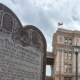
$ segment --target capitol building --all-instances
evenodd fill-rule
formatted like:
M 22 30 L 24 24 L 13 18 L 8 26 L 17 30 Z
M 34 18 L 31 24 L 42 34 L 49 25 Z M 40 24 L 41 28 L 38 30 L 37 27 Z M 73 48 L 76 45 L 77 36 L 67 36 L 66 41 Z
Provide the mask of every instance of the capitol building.
M 55 32 L 57 33 L 54 33 L 52 41 L 52 48 L 53 46 L 52 52 L 47 52 L 46 65 L 50 65 L 51 67 L 51 76 L 46 76 L 46 80 L 75 80 L 75 70 L 76 60 L 75 62 L 76 57 L 74 51 L 74 45 L 78 44 L 80 47 L 80 31 L 73 30 L 75 31 L 63 29 L 57 28 L 59 29 Z M 80 80 L 80 50 L 78 54 L 78 59 L 77 63 L 78 67 L 78 80 Z

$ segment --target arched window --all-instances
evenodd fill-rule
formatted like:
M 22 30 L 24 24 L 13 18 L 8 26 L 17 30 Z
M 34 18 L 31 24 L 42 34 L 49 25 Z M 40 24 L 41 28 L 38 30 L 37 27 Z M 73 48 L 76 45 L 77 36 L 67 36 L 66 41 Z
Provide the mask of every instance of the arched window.
M 38 44 L 38 36 L 36 32 L 34 30 L 32 33 L 32 43 L 36 45 Z
M 3 18 L 2 24 L 2 28 L 3 28 L 11 32 L 12 32 L 13 21 L 12 17 L 9 13 L 5 12 L 5 14 L 4 12 L 2 18 L 3 16 L 2 20 Z

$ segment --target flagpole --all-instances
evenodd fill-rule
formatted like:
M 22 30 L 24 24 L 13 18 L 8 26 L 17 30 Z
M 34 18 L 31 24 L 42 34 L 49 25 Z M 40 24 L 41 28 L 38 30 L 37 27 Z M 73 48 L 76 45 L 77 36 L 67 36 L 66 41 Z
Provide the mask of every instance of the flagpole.
M 58 22 L 57 29 L 58 30 L 59 23 Z
M 57 26 L 57 31 L 58 29 L 58 24 Z

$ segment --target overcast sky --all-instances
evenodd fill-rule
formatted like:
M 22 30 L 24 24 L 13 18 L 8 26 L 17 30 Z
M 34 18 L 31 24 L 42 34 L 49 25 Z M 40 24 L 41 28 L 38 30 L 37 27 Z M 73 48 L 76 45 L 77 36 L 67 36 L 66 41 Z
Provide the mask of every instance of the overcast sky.
M 0 2 L 6 5 L 7 6 L 17 15 L 21 22 L 23 26 L 26 25 L 33 25 L 40 29 L 44 35 L 46 39 L 47 43 L 47 51 L 52 51 L 52 38 L 54 33 L 56 32 L 57 28 L 60 28 L 72 30 L 80 30 L 80 0 L 0 0 Z M 50 75 L 50 72 L 49 67 L 48 65 L 47 71 L 47 75 Z M 63 26 L 58 26 L 59 21 L 60 22 L 63 22 Z

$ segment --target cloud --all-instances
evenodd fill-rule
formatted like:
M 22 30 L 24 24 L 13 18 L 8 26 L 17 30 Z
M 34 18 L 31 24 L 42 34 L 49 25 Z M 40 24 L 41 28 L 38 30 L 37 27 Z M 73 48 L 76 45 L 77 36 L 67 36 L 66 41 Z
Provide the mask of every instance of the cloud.
M 47 43 L 50 46 L 47 46 L 47 50 L 50 51 L 52 51 L 52 37 L 54 33 L 55 31 L 56 33 L 57 28 L 61 28 L 73 30 L 76 29 L 78 30 L 79 28 L 80 22 L 79 24 L 80 18 L 80 11 L 79 13 L 80 4 L 79 6 L 80 2 L 79 0 L 53 0 L 55 1 L 51 0 L 45 0 L 47 1 L 43 0 L 18 0 L 20 1 L 14 0 L 8 0 L 10 1 L 1 0 L 2 3 L 6 5 L 11 9 L 13 10 L 13 11 L 18 17 L 22 23 L 23 25 L 27 25 L 30 24 L 35 26 L 39 28 L 43 33 L 46 39 Z M 58 24 L 57 26 L 58 22 L 63 22 L 63 26 L 58 26 Z M 73 29 L 72 27 L 73 25 Z
M 4 0 L 0 0 L 0 2 L 4 4 L 10 8 L 18 17 L 23 25 L 27 25 L 29 24 L 33 25 L 37 27 L 41 30 L 45 37 L 47 42 L 47 51 L 52 51 L 52 38 L 54 33 L 56 32 L 57 28 L 60 28 L 74 30 L 80 30 L 80 10 L 79 12 L 80 6 L 80 0 L 10 0 L 6 1 Z M 58 26 L 58 22 L 63 22 L 63 26 Z
M 37 6 L 30 1 L 26 0 L 21 1 L 23 0 L 16 1 L 18 0 L 10 0 L 10 3 L 9 1 L 10 4 L 6 3 L 8 4 L 4 3 L 14 11 L 13 12 L 18 16 L 18 17 L 22 23 L 24 25 L 28 25 L 29 24 L 33 25 L 37 27 L 41 30 L 45 37 L 47 42 L 48 42 L 49 45 L 52 45 L 52 39 L 51 39 L 53 35 L 52 33 L 54 33 L 54 30 L 57 28 L 53 27 L 53 23 L 51 22 L 50 17 L 47 11 L 43 8 L 39 6 Z M 51 46 L 49 46 L 51 47 L 47 46 L 47 50 L 50 51 L 52 50 Z M 3 4 L 4 2 L 2 0 Z M 49 39 L 49 43 L 48 41 Z

